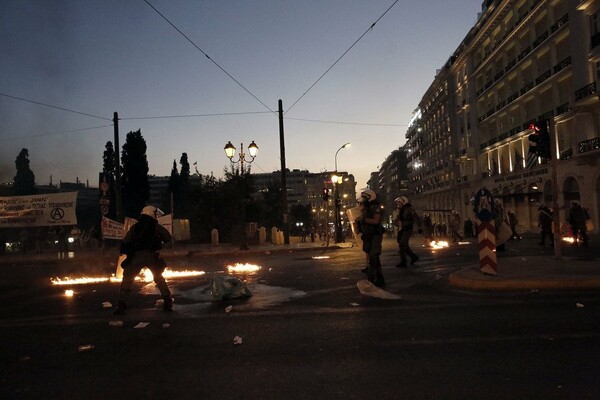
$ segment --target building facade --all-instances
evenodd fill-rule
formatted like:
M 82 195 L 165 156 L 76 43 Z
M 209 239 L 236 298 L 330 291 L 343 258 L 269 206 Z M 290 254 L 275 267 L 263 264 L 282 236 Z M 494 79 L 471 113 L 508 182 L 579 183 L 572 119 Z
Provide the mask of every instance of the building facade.
M 561 221 L 565 221 L 565 212 L 573 201 L 580 201 L 588 210 L 597 228 L 600 202 L 600 104 L 595 83 L 600 76 L 600 1 L 586 0 L 486 0 L 476 23 L 438 74 L 419 104 L 418 117 L 413 119 L 406 135 L 410 153 L 408 162 L 410 190 L 418 209 L 433 211 L 437 222 L 445 222 L 450 211 L 456 208 L 465 218 L 472 215 L 470 199 L 480 188 L 486 188 L 509 209 L 514 211 L 524 229 L 537 228 L 537 206 L 539 202 L 559 209 Z M 549 128 L 552 160 L 530 152 L 531 125 L 545 124 Z

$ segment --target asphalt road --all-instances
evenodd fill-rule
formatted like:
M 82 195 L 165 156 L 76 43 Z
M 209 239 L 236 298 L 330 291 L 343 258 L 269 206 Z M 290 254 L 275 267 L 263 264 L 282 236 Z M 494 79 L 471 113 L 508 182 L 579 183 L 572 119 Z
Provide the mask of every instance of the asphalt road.
M 1 352 L 0 399 L 115 399 L 140 398 L 213 399 L 379 399 L 396 398 L 419 399 L 597 399 L 600 388 L 597 361 L 600 357 L 600 303 L 597 292 L 529 292 L 485 294 L 456 291 L 446 283 L 447 274 L 474 262 L 477 252 L 473 243 L 434 252 L 417 246 L 422 261 L 407 270 L 393 268 L 398 259 L 393 241 L 387 241 L 382 261 L 389 291 L 403 297 L 398 300 L 384 300 L 361 295 L 355 283 L 363 277 L 364 256 L 358 249 L 322 250 L 280 254 L 186 258 L 173 267 L 206 271 L 203 277 L 170 280 L 175 300 L 175 311 L 167 314 L 154 307 L 159 294 L 152 284 L 139 284 L 130 312 L 118 319 L 102 303 L 116 301 L 118 283 L 65 286 L 50 285 L 49 279 L 57 271 L 85 272 L 88 276 L 106 274 L 111 268 L 94 268 L 63 263 L 19 266 L 17 271 L 2 265 L 0 334 Z M 245 281 L 255 295 L 248 299 L 217 301 L 211 298 L 210 283 L 215 274 L 221 275 L 233 262 L 249 262 L 262 266 L 258 273 L 237 276 Z M 510 244 L 507 250 L 521 253 L 545 251 L 527 242 Z M 65 289 L 74 289 L 74 297 L 65 297 Z M 122 321 L 124 326 L 109 326 L 111 321 Z M 145 328 L 135 328 L 141 321 L 150 323 Z M 242 344 L 234 345 L 234 337 L 241 337 Z

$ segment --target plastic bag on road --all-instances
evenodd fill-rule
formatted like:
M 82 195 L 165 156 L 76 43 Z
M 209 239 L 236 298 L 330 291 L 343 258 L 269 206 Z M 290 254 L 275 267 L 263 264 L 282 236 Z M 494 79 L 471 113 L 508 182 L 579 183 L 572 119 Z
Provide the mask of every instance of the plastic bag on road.
M 251 297 L 252 293 L 245 283 L 237 278 L 228 276 L 222 276 L 215 276 L 211 283 L 211 290 L 212 294 L 215 299 L 233 299 L 238 298 Z
M 376 286 L 367 280 L 364 279 L 357 282 L 357 286 L 361 294 L 369 296 L 374 297 L 385 299 L 401 299 L 401 297 L 397 295 L 388 292 Z

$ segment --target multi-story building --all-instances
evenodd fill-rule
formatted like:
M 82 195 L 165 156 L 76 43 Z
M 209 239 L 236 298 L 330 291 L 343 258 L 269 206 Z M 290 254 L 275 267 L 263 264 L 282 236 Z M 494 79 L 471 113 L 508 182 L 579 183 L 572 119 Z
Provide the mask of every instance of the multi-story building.
M 457 209 L 464 217 L 472 214 L 470 200 L 476 191 L 485 187 L 509 209 L 513 210 L 524 228 L 537 227 L 537 202 L 553 206 L 553 192 L 556 192 L 561 221 L 565 220 L 565 210 L 576 199 L 587 207 L 597 227 L 600 201 L 600 169 L 598 163 L 600 152 L 600 105 L 595 82 L 600 78 L 600 0 L 485 0 L 479 19 L 438 74 L 419 104 L 420 116 L 418 124 L 410 126 L 406 136 L 412 153 L 409 157 L 410 189 L 419 208 L 434 211 L 440 223 L 451 209 Z M 552 146 L 550 150 L 554 162 L 530 152 L 531 124 L 547 124 Z
M 314 224 L 321 227 L 334 224 L 336 193 L 336 188 L 331 178 L 335 175 L 340 177 L 337 187 L 340 204 L 339 209 L 343 226 L 346 226 L 345 210 L 356 206 L 356 183 L 353 175 L 343 171 L 329 171 L 318 173 L 311 173 L 305 170 L 294 169 L 286 172 L 288 211 L 295 205 L 311 206 L 314 217 Z M 281 171 L 275 171 L 271 173 L 252 174 L 255 187 L 258 193 L 272 185 L 279 185 L 281 181 Z M 327 194 L 327 201 L 324 200 L 324 190 Z

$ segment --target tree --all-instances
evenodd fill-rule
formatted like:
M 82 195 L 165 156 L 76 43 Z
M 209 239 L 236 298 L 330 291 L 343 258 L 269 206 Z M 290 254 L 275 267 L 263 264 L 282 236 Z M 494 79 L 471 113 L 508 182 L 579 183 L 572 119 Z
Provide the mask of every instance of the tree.
M 14 178 L 14 187 L 13 185 L 14 194 L 18 196 L 25 195 L 31 195 L 36 193 L 35 186 L 35 177 L 29 166 L 30 162 L 28 158 L 28 149 L 23 148 L 16 159 L 15 163 L 17 172 Z
M 149 197 L 149 192 L 148 173 L 149 169 L 146 152 L 147 146 L 140 130 L 128 132 L 122 151 L 122 180 L 123 208 L 125 216 L 133 217 L 137 217 Z
M 179 202 L 181 181 L 180 175 L 178 171 L 177 166 L 176 160 L 173 160 L 173 164 L 170 177 L 168 183 L 168 191 L 166 194 L 166 198 L 163 199 L 163 203 L 165 208 L 170 210 L 172 206 L 176 207 L 177 203 Z M 172 210 L 177 218 L 179 217 L 177 210 Z M 174 205 L 171 204 L 171 195 L 173 200 Z
M 191 202 L 190 195 L 190 184 L 189 180 L 190 174 L 190 165 L 189 165 L 187 153 L 182 153 L 180 160 L 180 175 L 179 200 L 176 206 L 176 210 L 178 211 L 178 215 L 185 217 L 188 217 Z
M 116 172 L 115 153 L 112 141 L 108 141 L 105 146 L 105 150 L 103 154 L 103 173 L 109 185 L 109 198 L 110 202 L 108 214 L 106 215 L 108 218 L 115 219 L 116 217 L 116 190 L 114 186 L 116 181 Z

